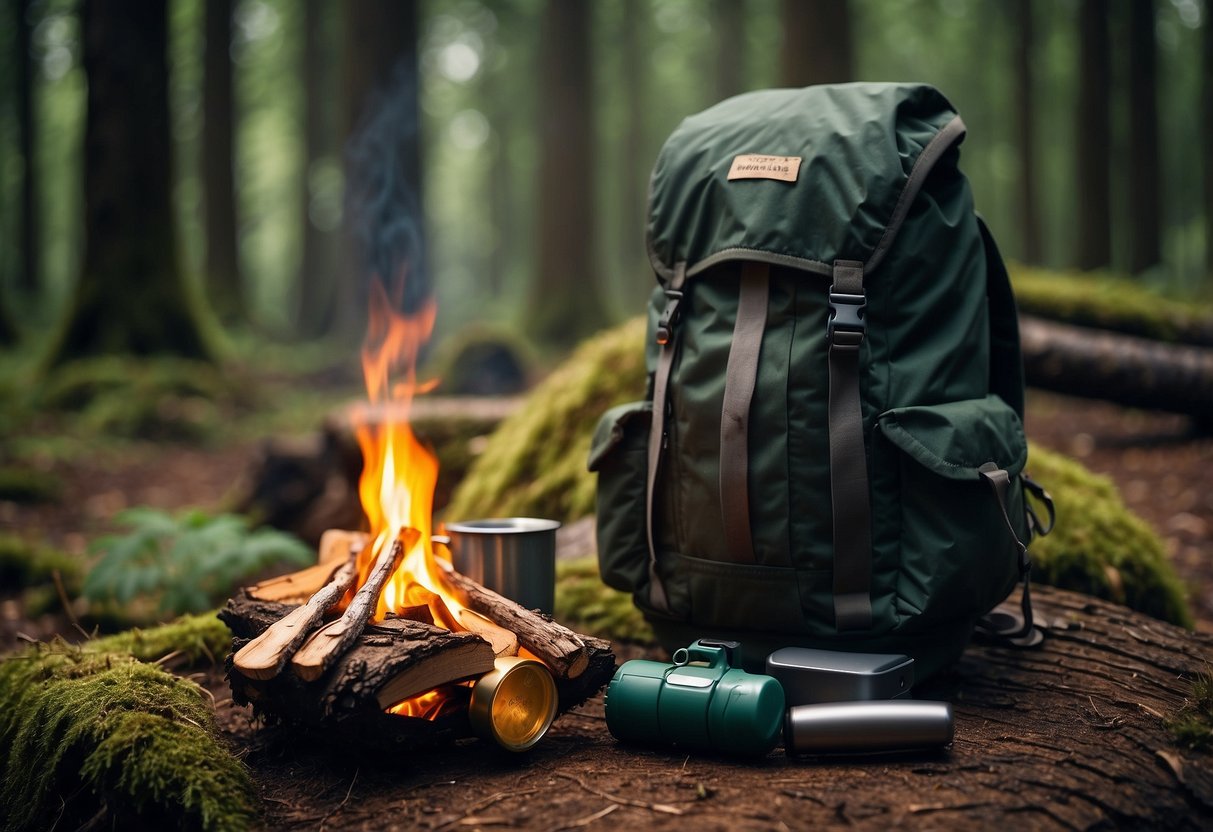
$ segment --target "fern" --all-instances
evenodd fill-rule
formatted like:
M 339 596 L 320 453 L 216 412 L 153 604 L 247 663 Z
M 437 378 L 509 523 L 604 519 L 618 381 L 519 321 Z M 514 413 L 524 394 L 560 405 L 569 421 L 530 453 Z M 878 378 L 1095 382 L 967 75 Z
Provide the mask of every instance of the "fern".
M 306 565 L 315 554 L 296 538 L 269 528 L 250 530 L 246 518 L 228 514 L 212 516 L 194 509 L 175 516 L 161 510 L 143 507 L 130 509 L 115 516 L 116 521 L 130 530 L 124 534 L 106 536 L 95 541 L 92 549 L 101 556 L 85 578 L 81 594 L 92 603 L 115 603 L 125 606 L 140 600 L 154 602 L 162 613 L 200 612 L 211 608 L 244 579 L 267 568 L 282 563 Z

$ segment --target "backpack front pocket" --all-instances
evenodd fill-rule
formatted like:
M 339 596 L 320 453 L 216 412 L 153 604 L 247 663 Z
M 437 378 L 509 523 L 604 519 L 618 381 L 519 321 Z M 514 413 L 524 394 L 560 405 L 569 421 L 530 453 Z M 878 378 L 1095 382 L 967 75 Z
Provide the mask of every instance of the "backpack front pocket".
M 598 474 L 597 497 L 597 535 L 599 568 L 602 580 L 610 587 L 623 591 L 634 592 L 648 581 L 648 550 L 646 518 L 647 453 L 653 403 L 643 401 L 616 406 L 602 416 L 595 431 L 588 463 L 589 470 Z
M 1019 551 L 1007 525 L 1009 520 L 1019 540 L 1027 541 L 1027 523 L 1019 476 L 1026 462 L 1027 448 L 1019 415 L 994 394 L 981 398 L 938 405 L 897 408 L 878 417 L 879 434 L 896 448 L 899 477 L 900 567 L 897 582 L 898 613 L 915 616 L 915 626 L 956 617 L 977 618 L 1005 598 L 1019 577 Z M 996 492 L 982 475 L 989 468 L 1005 470 L 1011 481 L 1006 491 L 1006 520 Z

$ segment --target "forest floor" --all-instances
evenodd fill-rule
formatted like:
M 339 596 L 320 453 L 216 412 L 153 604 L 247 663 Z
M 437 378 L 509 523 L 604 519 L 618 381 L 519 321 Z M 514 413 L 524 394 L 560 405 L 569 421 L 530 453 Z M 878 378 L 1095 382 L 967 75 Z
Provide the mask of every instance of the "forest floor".
M 779 828 L 804 796 L 794 786 L 805 779 L 780 752 L 752 765 L 655 751 L 621 752 L 606 730 L 600 696 L 558 720 L 547 737 L 527 755 L 509 756 L 475 743 L 392 760 L 364 754 L 361 758 L 303 746 L 288 735 L 252 724 L 248 709 L 234 706 L 219 668 L 194 676 L 215 695 L 218 726 L 235 753 L 248 765 L 265 805 L 265 828 L 377 829 L 398 828 L 459 829 L 490 827 L 573 829 L 604 823 L 673 824 L 688 805 L 723 793 L 737 808 L 719 817 L 720 828 Z M 1078 458 L 1116 482 L 1128 505 L 1160 532 L 1181 577 L 1189 587 L 1198 630 L 1213 632 L 1213 447 L 1213 438 L 1190 436 L 1186 419 L 1031 391 L 1027 419 L 1028 434 L 1034 441 Z M 59 502 L 31 506 L 0 502 L 0 526 L 82 553 L 114 512 L 133 504 L 162 507 L 213 506 L 232 491 L 255 455 L 256 443 L 245 441 L 206 450 L 169 444 L 97 459 L 81 457 L 55 464 L 65 489 Z M 21 636 L 42 639 L 71 632 L 62 618 L 26 619 L 17 601 L 0 595 L 0 654 L 14 648 Z M 642 655 L 636 646 L 615 645 L 620 660 Z M 891 770 L 881 763 L 871 770 L 856 766 L 857 778 Z M 913 770 L 918 763 L 910 759 L 896 764 Z

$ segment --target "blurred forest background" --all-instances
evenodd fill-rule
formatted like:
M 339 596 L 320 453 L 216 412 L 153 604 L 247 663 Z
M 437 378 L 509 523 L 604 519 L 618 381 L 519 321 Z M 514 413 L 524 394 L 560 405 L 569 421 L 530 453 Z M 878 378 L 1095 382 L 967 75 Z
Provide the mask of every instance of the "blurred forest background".
M 936 84 L 970 125 L 961 163 L 1007 257 L 1052 269 L 1112 270 L 1178 298 L 1209 295 L 1213 253 L 1213 20 L 1201 0 L 601 0 L 458 0 L 454 2 L 291 0 L 7 0 L 0 13 L 0 336 L 53 363 L 105 351 L 257 355 L 265 343 L 349 345 L 364 331 L 366 274 L 402 256 L 412 263 L 414 292 L 430 283 L 438 299 L 438 341 L 480 323 L 514 330 L 551 357 L 601 326 L 639 312 L 653 283 L 642 243 L 648 171 L 663 140 L 682 118 L 730 95 L 750 89 L 847 80 L 915 80 Z M 372 241 L 356 230 L 376 213 L 412 215 L 414 224 Z

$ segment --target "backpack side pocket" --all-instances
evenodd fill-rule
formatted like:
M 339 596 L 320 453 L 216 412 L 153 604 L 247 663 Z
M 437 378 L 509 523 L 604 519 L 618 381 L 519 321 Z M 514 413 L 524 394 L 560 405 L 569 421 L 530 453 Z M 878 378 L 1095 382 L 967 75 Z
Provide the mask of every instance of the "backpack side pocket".
M 646 525 L 646 487 L 648 438 L 652 415 L 652 402 L 642 401 L 616 406 L 602 416 L 595 431 L 588 463 L 589 470 L 598 474 L 597 497 L 597 536 L 599 569 L 603 582 L 617 590 L 634 592 L 648 581 L 648 549 Z

